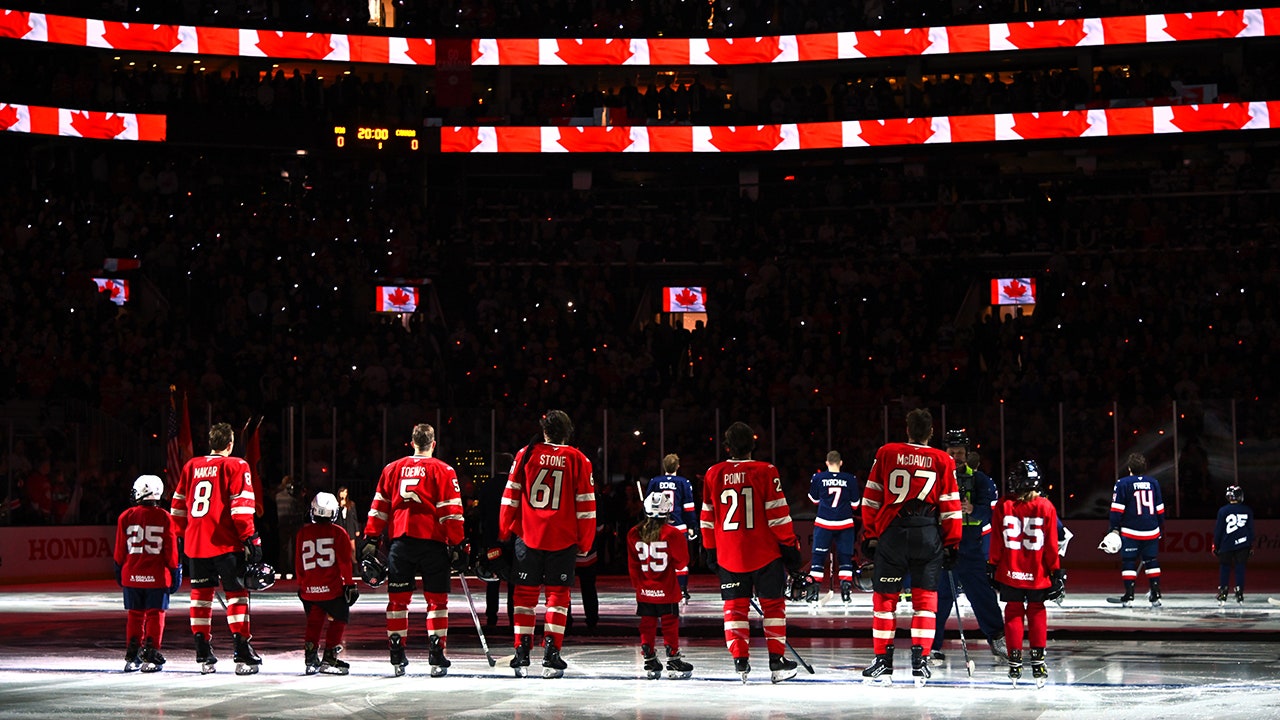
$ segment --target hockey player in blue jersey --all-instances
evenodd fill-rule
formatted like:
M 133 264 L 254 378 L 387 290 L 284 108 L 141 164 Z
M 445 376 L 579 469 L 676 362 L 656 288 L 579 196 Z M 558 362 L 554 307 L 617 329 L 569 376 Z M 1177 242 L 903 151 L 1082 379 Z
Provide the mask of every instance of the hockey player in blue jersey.
M 1244 494 L 1241 487 L 1232 484 L 1226 491 L 1227 503 L 1219 510 L 1215 527 L 1213 551 L 1219 560 L 1220 566 L 1217 599 L 1220 606 L 1224 606 L 1228 596 L 1229 582 L 1234 569 L 1235 580 L 1234 595 L 1237 603 L 1244 603 L 1245 565 L 1252 553 L 1255 539 L 1253 511 L 1244 503 Z
M 853 552 L 857 530 L 855 523 L 860 514 L 861 493 L 856 476 L 841 471 L 842 459 L 839 452 L 832 450 L 826 456 L 826 470 L 812 475 L 808 497 L 818 508 L 813 530 L 813 550 L 806 599 L 812 609 L 816 605 L 821 584 L 824 579 L 829 555 L 833 549 L 837 561 L 842 601 L 850 603 L 854 576 Z
M 1143 455 L 1135 452 L 1129 455 L 1126 463 L 1129 475 L 1118 480 L 1114 487 L 1110 513 L 1110 531 L 1099 546 L 1105 553 L 1121 553 L 1124 594 L 1117 598 L 1108 598 L 1109 602 L 1118 603 L 1128 608 L 1133 602 L 1139 561 L 1149 582 L 1148 600 L 1152 607 L 1160 607 L 1160 569 L 1157 556 L 1165 510 L 1159 482 L 1156 478 L 1145 474 L 1148 467 L 1147 461 Z
M 698 539 L 697 529 L 699 522 L 691 482 L 686 478 L 677 474 L 680 463 L 678 455 L 673 453 L 665 456 L 662 462 L 663 474 L 652 478 L 646 487 L 645 498 L 655 492 L 660 492 L 669 496 L 672 501 L 672 526 L 685 533 L 690 544 Z M 688 567 L 677 568 L 677 577 L 685 603 L 691 598 L 688 589 Z

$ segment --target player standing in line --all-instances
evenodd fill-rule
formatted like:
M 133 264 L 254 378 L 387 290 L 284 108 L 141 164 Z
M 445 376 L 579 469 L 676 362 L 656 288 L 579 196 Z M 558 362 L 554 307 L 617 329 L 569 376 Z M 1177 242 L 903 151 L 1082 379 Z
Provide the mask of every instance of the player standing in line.
M 841 471 L 842 459 L 839 452 L 832 450 L 826 456 L 826 470 L 813 475 L 808 494 L 809 500 L 818 505 L 813 532 L 813 547 L 806 600 L 812 610 L 816 608 L 821 584 L 824 579 L 828 558 L 833 547 L 837 559 L 842 602 L 850 604 L 853 584 L 853 555 L 861 498 L 856 476 Z
M 176 525 L 169 513 L 159 507 L 164 492 L 162 479 L 154 475 L 142 475 L 135 480 L 132 492 L 134 506 L 124 511 L 118 518 L 114 552 L 116 581 L 123 589 L 123 602 L 127 611 L 125 672 L 135 671 L 153 672 L 161 670 L 166 661 L 160 651 L 170 595 L 179 589 L 182 577 L 178 548 Z
M 692 543 L 698 539 L 697 527 L 698 520 L 691 482 L 686 478 L 677 474 L 680 466 L 679 456 L 675 453 L 664 456 L 662 463 L 664 474 L 651 478 L 645 492 L 646 498 L 654 492 L 663 492 L 671 498 L 673 505 L 671 516 L 674 527 L 687 535 L 688 542 Z M 688 588 L 688 569 L 687 565 L 676 570 L 683 603 L 690 599 Z
M 426 630 L 428 642 L 428 659 L 431 677 L 444 676 L 452 663 L 445 657 L 448 629 L 448 599 L 452 569 L 465 569 L 468 553 L 461 544 L 464 539 L 464 516 L 459 484 L 454 468 L 433 456 L 436 446 L 435 429 L 423 422 L 414 426 L 410 435 L 414 454 L 389 463 L 381 472 L 360 545 L 359 554 L 362 560 L 375 558 L 385 527 L 391 539 L 387 558 L 388 598 L 386 617 L 390 661 L 396 676 L 402 676 L 407 666 L 406 644 L 409 628 L 409 609 L 418 576 L 422 577 L 423 594 L 427 607 Z
M 970 467 L 969 463 L 977 464 L 977 452 L 969 450 L 970 441 L 966 430 L 948 430 L 945 437 L 947 452 L 955 462 L 962 514 L 962 533 L 957 560 L 950 577 L 943 578 L 938 589 L 938 607 L 931 659 L 939 663 L 945 660 L 942 650 L 945 626 L 956 601 L 955 592 L 961 592 L 966 596 L 993 655 L 1003 662 L 1008 658 L 1000 606 L 986 576 L 992 528 L 992 507 L 1000 495 L 993 480 L 983 472 Z M 952 579 L 957 587 L 953 592 Z
M 330 493 L 320 491 L 312 500 L 310 506 L 311 523 L 304 525 L 295 536 L 295 568 L 298 580 L 298 594 L 306 613 L 304 644 L 305 673 L 309 675 L 319 672 L 344 675 L 349 673 L 349 664 L 337 658 L 341 651 L 344 632 L 349 621 L 350 608 L 359 595 L 354 581 L 349 536 L 345 529 L 336 521 L 340 507 L 338 499 Z M 329 621 L 322 659 L 319 650 L 320 635 L 327 617 Z
M 1139 560 L 1149 581 L 1148 599 L 1152 607 L 1161 607 L 1160 570 L 1157 554 L 1165 510 L 1159 482 L 1155 477 L 1146 475 L 1147 461 L 1141 453 L 1131 453 L 1127 460 L 1128 476 L 1120 478 L 1115 484 L 1110 511 L 1110 530 L 1099 547 L 1110 554 L 1120 551 L 1125 592 L 1118 598 L 1107 599 L 1128 608 L 1133 602 Z
M 667 658 L 666 669 L 670 678 L 689 678 L 694 668 L 681 657 L 679 634 L 679 605 L 681 597 L 676 568 L 688 566 L 689 558 L 686 534 L 668 521 L 673 508 L 670 495 L 660 492 L 652 492 L 644 500 L 644 517 L 628 533 L 626 541 L 629 572 L 636 595 L 644 669 L 649 679 L 658 679 L 664 669 L 655 652 L 657 628 L 660 620 Z
M 228 423 L 216 423 L 209 430 L 210 454 L 190 459 L 184 467 L 172 498 L 171 514 L 183 533 L 185 554 L 190 558 L 191 585 L 190 620 L 202 674 L 214 673 L 217 660 L 212 649 L 212 606 L 216 587 L 220 584 L 225 593 L 227 620 L 233 638 L 236 673 L 242 675 L 257 673 L 262 660 L 250 644 L 249 588 L 245 577 L 265 578 L 269 566 L 262 565 L 262 546 L 254 525 L 255 499 L 249 466 L 245 461 L 230 455 L 234 445 L 234 431 Z M 266 589 L 271 583 L 261 579 L 255 589 Z
M 777 467 L 750 458 L 755 442 L 753 430 L 743 422 L 735 422 L 726 429 L 723 440 L 731 458 L 712 466 L 706 473 L 700 522 L 708 567 L 719 576 L 724 609 L 725 638 L 736 669 L 745 684 L 750 669 L 748 616 L 753 594 L 760 599 L 772 683 L 795 677 L 797 664 L 785 657 L 786 644 L 785 588 L 789 572 L 800 576 L 804 566 Z
M 596 531 L 596 503 L 590 461 L 578 450 L 567 445 L 574 428 L 566 412 L 551 409 L 540 419 L 542 442 L 532 442 L 518 453 L 504 492 L 499 521 L 499 541 L 515 536 L 513 573 L 515 654 L 510 664 L 518 678 L 527 676 L 536 620 L 535 610 L 545 585 L 543 678 L 561 678 L 567 665 L 561 655 L 576 557 L 591 551 Z
M 906 415 L 907 443 L 888 443 L 879 449 L 866 483 L 862 501 L 863 555 L 874 559 L 873 590 L 873 647 L 876 660 L 861 673 L 868 682 L 891 683 L 897 607 L 904 577 L 910 574 L 912 607 L 911 640 L 912 676 L 919 687 L 930 677 L 929 656 L 935 631 L 939 574 L 954 565 L 962 532 L 960 503 L 953 459 L 946 452 L 927 446 L 933 432 L 931 412 L 918 407 Z
M 1225 495 L 1227 502 L 1218 512 L 1215 528 L 1213 551 L 1218 557 L 1220 565 L 1217 599 L 1221 607 L 1226 604 L 1229 584 L 1233 568 L 1236 582 L 1234 592 L 1237 603 L 1244 603 L 1245 567 L 1248 558 L 1252 555 L 1255 536 L 1254 532 L 1253 511 L 1244 503 L 1244 495 L 1241 486 L 1233 485 L 1227 488 Z
M 1044 602 L 1063 596 L 1065 578 L 1060 568 L 1057 512 L 1051 502 L 1040 495 L 1041 476 L 1035 461 L 1023 460 L 1015 463 L 1008 475 L 1009 492 L 996 503 L 991 522 L 998 534 L 991 544 L 990 561 L 987 570 L 990 585 L 999 591 L 1000 599 L 1006 603 L 1004 613 L 1005 633 L 1008 643 L 1009 676 L 1015 685 L 1022 675 L 1022 650 L 1024 627 L 1030 647 L 1030 662 L 1037 687 L 1043 687 L 1048 677 L 1045 656 L 1047 641 L 1047 616 Z

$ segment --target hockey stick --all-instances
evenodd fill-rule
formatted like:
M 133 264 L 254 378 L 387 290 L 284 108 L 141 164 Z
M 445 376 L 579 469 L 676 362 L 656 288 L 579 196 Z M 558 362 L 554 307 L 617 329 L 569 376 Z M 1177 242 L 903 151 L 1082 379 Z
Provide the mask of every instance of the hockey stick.
M 952 571 L 948 569 L 947 574 L 951 585 L 955 607 L 961 647 L 965 660 L 965 664 L 968 677 L 973 678 L 975 665 L 970 658 L 963 629 L 963 617 L 960 608 L 957 585 Z
M 496 661 L 491 654 L 475 607 L 472 595 L 470 591 L 464 574 L 460 573 L 459 577 L 463 591 L 467 599 L 470 612 L 476 627 L 479 637 L 480 642 L 490 667 L 496 667 Z
M 809 674 L 815 674 L 815 670 L 795 649 L 788 640 L 784 640 L 785 645 L 795 657 L 798 662 L 804 667 Z M 755 599 L 751 597 L 750 601 L 751 605 L 762 618 L 766 616 L 765 615 Z

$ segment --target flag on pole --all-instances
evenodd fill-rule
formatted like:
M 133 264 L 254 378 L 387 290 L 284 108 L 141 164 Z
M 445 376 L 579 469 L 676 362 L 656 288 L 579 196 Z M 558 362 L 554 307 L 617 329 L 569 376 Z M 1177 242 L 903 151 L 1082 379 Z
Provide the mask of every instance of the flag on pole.
M 185 464 L 193 455 L 192 442 L 186 394 L 183 394 L 180 417 L 177 409 L 174 396 L 177 387 L 170 385 L 170 401 L 167 426 L 166 469 L 171 487 L 176 483 Z

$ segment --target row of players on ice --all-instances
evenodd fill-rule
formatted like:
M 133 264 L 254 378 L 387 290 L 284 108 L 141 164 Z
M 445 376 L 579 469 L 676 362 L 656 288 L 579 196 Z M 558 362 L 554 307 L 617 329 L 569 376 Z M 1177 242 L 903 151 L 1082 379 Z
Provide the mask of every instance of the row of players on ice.
M 262 660 L 251 646 L 248 592 L 268 588 L 275 574 L 264 562 L 254 523 L 254 496 L 247 464 L 231 456 L 235 433 L 221 422 L 209 430 L 210 453 L 185 464 L 166 513 L 160 506 L 165 489 L 157 476 L 143 476 L 134 484 L 135 505 L 120 516 L 115 555 L 127 613 L 125 670 L 157 671 L 165 665 L 161 647 L 165 608 L 182 581 L 177 537 L 181 535 L 190 570 L 190 624 L 201 672 L 216 670 L 212 618 L 215 589 L 222 587 L 237 674 L 255 674 Z M 906 415 L 907 441 L 881 446 L 859 499 L 854 482 L 842 488 L 815 480 L 820 504 L 848 511 L 860 510 L 863 555 L 871 561 L 874 661 L 861 672 L 869 682 L 890 682 L 894 668 L 895 612 L 905 577 L 911 581 L 910 674 L 921 685 L 930 677 L 940 585 L 944 571 L 959 566 L 968 515 L 983 511 L 970 489 L 963 500 L 952 455 L 928 446 L 933 430 L 930 412 L 917 408 Z M 786 586 L 801 586 L 826 564 L 826 548 L 835 546 L 843 582 L 852 536 L 815 534 L 815 556 L 807 573 L 777 468 L 751 458 L 756 438 L 746 423 L 730 424 L 722 438 L 729 458 L 707 470 L 699 521 L 707 564 L 720 577 L 726 646 L 744 683 L 750 671 L 748 611 L 753 607 L 762 615 L 771 681 L 793 678 L 797 665 L 786 656 Z M 519 678 L 529 674 L 539 602 L 545 605 L 542 629 L 542 676 L 560 678 L 567 666 L 561 655 L 576 558 L 591 551 L 597 524 L 590 462 L 568 443 L 574 427 L 564 411 L 550 410 L 540 418 L 540 432 L 516 456 L 504 489 L 499 519 L 499 544 L 484 550 L 485 561 L 514 583 L 512 668 Z M 467 567 L 460 488 L 453 468 L 435 457 L 435 431 L 423 423 L 412 430 L 413 453 L 384 467 L 357 550 L 362 578 L 371 586 L 387 584 L 386 623 L 389 659 L 397 676 L 408 666 L 409 606 L 421 576 L 428 664 L 433 677 L 447 674 L 450 575 Z M 1041 685 L 1047 676 L 1045 603 L 1064 592 L 1058 552 L 1057 511 L 1039 494 L 1040 474 L 1034 461 L 1017 461 L 1009 477 L 1010 492 L 987 507 L 999 532 L 983 562 L 983 587 L 995 588 L 1005 605 L 1001 634 L 1011 679 L 1021 677 L 1024 631 L 1029 640 L 1031 672 Z M 645 676 L 689 677 L 694 669 L 681 655 L 678 618 L 682 593 L 678 578 L 688 567 L 687 535 L 668 521 L 680 506 L 660 482 L 644 501 L 645 517 L 628 533 L 629 567 L 635 590 Z M 350 606 L 358 599 L 347 533 L 334 523 L 337 500 L 321 492 L 311 501 L 312 521 L 297 534 L 295 566 L 306 620 L 303 641 L 305 671 L 345 674 L 350 666 L 339 658 Z M 1138 501 L 1151 515 L 1163 516 L 1158 494 Z M 1112 518 L 1128 556 L 1128 533 Z M 659 625 L 666 657 L 656 654 Z

